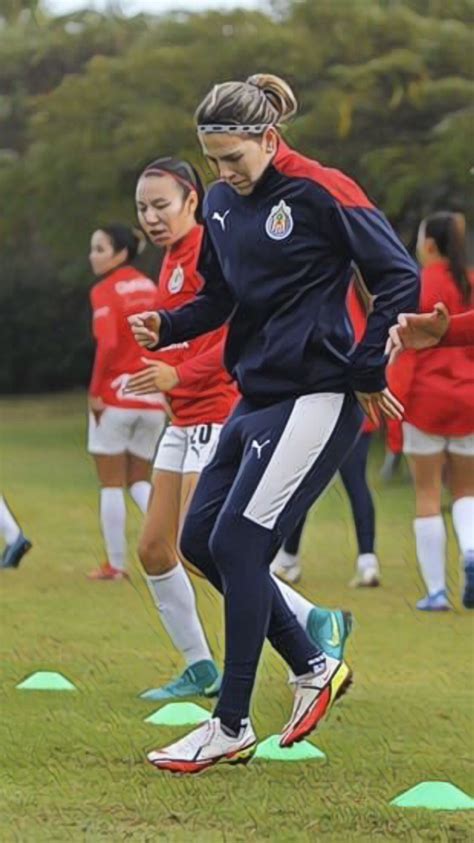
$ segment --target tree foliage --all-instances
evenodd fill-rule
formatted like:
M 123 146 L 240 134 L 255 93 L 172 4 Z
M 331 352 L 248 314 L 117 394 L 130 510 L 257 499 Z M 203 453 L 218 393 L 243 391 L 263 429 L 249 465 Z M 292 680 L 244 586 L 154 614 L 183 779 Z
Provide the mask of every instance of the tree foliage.
M 58 18 L 48 17 L 34 1 L 0 0 L 0 131 L 0 187 L 7 213 L 0 218 L 0 257 L 1 311 L 18 307 L 12 291 L 18 287 L 25 299 L 23 318 L 31 327 L 28 342 L 1 330 L 0 351 L 7 367 L 0 389 L 57 387 L 83 382 L 88 370 L 87 289 L 90 282 L 85 256 L 90 232 L 104 220 L 134 220 L 133 193 L 136 174 L 145 162 L 158 155 L 179 152 L 205 170 L 196 142 L 192 117 L 197 103 L 215 81 L 243 77 L 262 69 L 287 77 L 298 93 L 301 109 L 286 137 L 304 152 L 357 178 L 407 238 L 421 215 L 434 207 L 449 206 L 467 210 L 470 178 L 473 94 L 471 21 L 474 9 L 473 0 L 334 0 L 274 0 L 272 14 L 244 10 L 132 18 L 84 12 Z

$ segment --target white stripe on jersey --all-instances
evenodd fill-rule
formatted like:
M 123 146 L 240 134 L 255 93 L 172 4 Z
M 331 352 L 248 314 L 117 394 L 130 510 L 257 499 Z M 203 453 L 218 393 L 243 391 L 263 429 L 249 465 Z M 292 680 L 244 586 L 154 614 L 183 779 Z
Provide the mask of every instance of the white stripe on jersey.
M 339 418 L 345 398 L 344 394 L 328 393 L 318 393 L 300 397 L 295 402 L 294 406 L 266 469 L 244 512 L 245 517 L 267 529 L 272 530 L 279 516 L 306 475 L 320 456 L 329 440 Z

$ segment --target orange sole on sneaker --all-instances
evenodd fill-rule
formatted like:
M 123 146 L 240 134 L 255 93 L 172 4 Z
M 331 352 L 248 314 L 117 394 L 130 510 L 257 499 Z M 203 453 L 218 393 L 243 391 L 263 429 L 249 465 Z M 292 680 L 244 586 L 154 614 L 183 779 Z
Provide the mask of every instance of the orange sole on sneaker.
M 217 759 L 203 762 L 163 760 L 164 761 L 157 762 L 147 759 L 149 763 L 157 769 L 170 772 L 177 775 L 196 775 L 220 763 L 228 763 L 233 765 L 242 764 L 246 764 L 250 762 L 256 750 L 257 744 L 255 743 L 248 747 Z
M 351 670 L 344 662 L 338 670 L 332 679 L 330 684 L 316 701 L 313 706 L 309 708 L 295 726 L 291 733 L 287 735 L 280 740 L 280 746 L 286 748 L 290 747 L 295 743 L 299 742 L 309 735 L 316 728 L 332 707 L 333 704 L 347 692 L 353 681 L 353 675 Z

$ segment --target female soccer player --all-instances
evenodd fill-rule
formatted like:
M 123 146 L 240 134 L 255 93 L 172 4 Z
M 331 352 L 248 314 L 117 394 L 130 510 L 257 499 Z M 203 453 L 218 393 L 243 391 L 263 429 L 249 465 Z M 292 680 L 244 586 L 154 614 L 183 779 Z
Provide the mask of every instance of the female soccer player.
M 441 511 L 442 469 L 447 464 L 447 478 L 453 500 L 452 514 L 454 526 L 463 558 L 465 574 L 464 606 L 474 609 L 474 351 L 471 346 L 457 349 L 435 348 L 417 353 L 412 350 L 402 355 L 395 366 L 411 372 L 405 388 L 406 413 L 403 426 L 404 444 L 415 486 L 416 512 L 414 527 L 418 560 L 428 595 L 417 603 L 417 608 L 426 611 L 446 610 L 450 608 L 446 591 L 445 568 L 446 533 Z M 421 224 L 418 237 L 418 254 L 423 267 L 422 279 L 421 310 L 430 312 L 436 303 L 443 302 L 451 314 L 460 314 L 472 308 L 473 292 L 465 261 L 465 232 L 463 218 L 453 213 L 441 212 L 428 216 Z
M 223 365 L 223 343 L 227 328 L 221 327 L 198 338 L 163 349 L 146 363 L 146 368 L 129 379 L 125 392 L 143 396 L 161 391 L 165 393 L 172 411 L 172 420 L 161 440 L 154 463 L 153 492 L 139 545 L 139 554 L 154 602 L 172 642 L 185 658 L 187 666 L 183 674 L 163 687 L 151 689 L 142 695 L 145 699 L 215 695 L 219 689 L 220 677 L 211 654 L 197 611 L 193 587 L 177 553 L 178 534 L 201 472 L 216 446 L 222 426 L 238 397 L 237 389 Z M 203 282 L 197 268 L 202 246 L 204 230 L 200 223 L 204 188 L 197 173 L 188 162 L 170 158 L 161 158 L 148 165 L 138 180 L 136 195 L 138 218 L 150 241 L 167 249 L 158 282 L 158 308 L 169 309 L 193 301 L 201 290 Z M 349 616 L 345 613 L 317 608 L 291 589 L 282 585 L 287 600 L 301 623 L 325 651 L 340 653 L 349 632 Z
M 378 425 L 366 417 L 360 437 L 339 469 L 341 479 L 350 501 L 356 532 L 358 548 L 355 577 L 351 581 L 352 587 L 377 587 L 380 582 L 380 566 L 375 551 L 375 510 L 372 495 L 367 479 L 367 463 L 371 438 Z M 285 542 L 272 563 L 271 570 L 277 575 L 290 582 L 297 582 L 301 575 L 299 552 L 306 517 L 297 526 L 295 530 Z M 356 275 L 349 289 L 347 299 L 347 311 L 353 327 L 355 343 L 360 342 L 366 329 L 367 317 L 371 307 L 370 298 L 361 279 Z
M 355 442 L 362 420 L 354 390 L 369 414 L 377 410 L 399 417 L 401 406 L 385 388 L 383 352 L 388 330 L 400 310 L 417 306 L 418 271 L 386 221 L 352 180 L 296 153 L 283 142 L 277 127 L 296 111 L 296 99 L 286 82 L 270 75 L 256 75 L 245 81 L 216 85 L 197 109 L 198 134 L 204 153 L 217 169 L 221 179 L 209 190 L 204 208 L 206 235 L 198 268 L 206 283 L 195 301 L 177 310 L 138 314 L 130 320 L 136 339 L 149 348 L 188 340 L 230 321 L 224 359 L 243 396 L 221 433 L 215 456 L 202 473 L 183 528 L 180 545 L 184 555 L 224 591 L 226 638 L 225 672 L 214 718 L 175 744 L 148 756 L 157 767 L 182 772 L 199 772 L 219 762 L 249 760 L 257 741 L 247 715 L 258 663 L 266 634 L 291 668 L 295 693 L 294 709 L 280 741 L 287 747 L 311 732 L 350 682 L 350 670 L 344 662 L 324 655 L 301 629 L 270 575 L 269 567 L 278 547 L 323 490 Z M 343 309 L 353 260 L 359 264 L 368 287 L 376 299 L 363 342 L 351 356 L 352 335 Z
M 138 252 L 141 241 L 136 233 L 124 225 L 114 224 L 96 230 L 92 235 L 89 259 L 94 274 L 98 279 L 90 294 L 93 316 L 93 333 L 97 344 L 92 376 L 89 389 L 89 414 L 88 451 L 93 455 L 100 485 L 100 520 L 108 561 L 88 576 L 96 580 L 119 580 L 126 577 L 126 514 L 124 487 L 128 487 L 132 498 L 142 512 L 146 512 L 151 487 L 149 483 L 152 459 L 166 420 L 163 398 L 158 392 L 141 398 L 125 394 L 124 388 L 130 375 L 142 367 L 141 355 L 129 333 L 127 317 L 141 307 L 155 307 L 156 288 L 152 281 L 131 265 Z

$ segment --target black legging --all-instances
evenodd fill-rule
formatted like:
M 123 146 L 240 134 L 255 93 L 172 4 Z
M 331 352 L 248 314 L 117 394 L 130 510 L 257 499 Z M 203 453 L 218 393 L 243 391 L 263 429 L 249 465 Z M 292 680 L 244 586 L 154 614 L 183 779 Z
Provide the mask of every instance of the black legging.
M 371 437 L 371 433 L 363 433 L 339 470 L 342 480 L 350 501 L 356 530 L 359 554 L 373 553 L 375 537 L 375 516 L 373 500 L 366 476 L 368 454 Z M 284 543 L 284 550 L 290 554 L 297 555 L 307 515 L 305 515 L 293 532 Z

